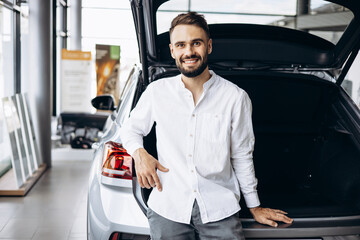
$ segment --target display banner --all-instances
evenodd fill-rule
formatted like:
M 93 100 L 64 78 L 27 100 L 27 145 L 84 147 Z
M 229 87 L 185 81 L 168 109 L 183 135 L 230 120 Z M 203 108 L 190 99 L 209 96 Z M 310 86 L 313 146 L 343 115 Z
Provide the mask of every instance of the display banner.
M 29 135 L 31 151 L 33 155 L 34 166 L 37 170 L 42 163 L 39 153 L 39 150 L 35 133 L 33 121 L 30 109 L 29 101 L 27 93 L 22 93 L 20 99 L 21 99 L 23 103 L 25 116 L 26 120 L 26 123 Z
M 16 115 L 16 110 L 13 102 L 11 98 L 7 97 L 2 99 L 3 110 L 9 136 L 12 155 L 11 154 L 12 165 L 14 172 L 16 180 L 17 187 L 19 188 L 23 185 L 26 180 L 28 173 L 25 172 L 24 160 L 21 155 L 20 148 L 18 133 L 19 127 L 20 129 L 20 124 L 19 120 Z
M 35 168 L 35 164 L 31 147 L 31 140 L 29 131 L 26 120 L 24 105 L 23 101 L 22 96 L 21 94 L 16 94 L 15 97 L 15 101 L 17 110 L 20 120 L 22 136 L 24 147 L 24 151 L 26 155 L 27 162 L 30 174 L 33 174 L 37 168 Z
M 62 49 L 61 64 L 61 107 L 60 105 L 61 112 L 91 112 L 93 109 L 91 105 L 91 98 L 92 100 L 91 91 L 91 52 L 73 51 Z
M 25 177 L 25 181 L 32 173 L 30 169 L 30 162 L 28 158 L 27 157 L 25 149 L 25 144 L 22 131 L 22 126 L 20 118 L 20 114 L 16 103 L 16 97 L 12 95 L 11 99 L 12 111 L 13 122 L 14 121 L 16 125 L 15 131 L 15 135 L 17 139 L 17 144 L 20 159 L 23 166 Z
M 102 45 L 96 44 L 96 63 L 97 85 L 97 95 L 109 94 L 113 96 L 115 100 L 116 106 L 118 103 L 120 88 L 119 84 L 120 70 L 120 46 Z

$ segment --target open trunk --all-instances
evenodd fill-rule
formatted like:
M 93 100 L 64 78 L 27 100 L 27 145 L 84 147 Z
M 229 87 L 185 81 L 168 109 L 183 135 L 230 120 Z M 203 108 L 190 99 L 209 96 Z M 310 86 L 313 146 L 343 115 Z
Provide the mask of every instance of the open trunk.
M 348 97 L 336 84 L 323 80 L 311 75 L 287 73 L 231 72 L 225 72 L 217 71 L 218 74 L 235 83 L 246 91 L 252 99 L 254 131 L 256 138 L 254 156 L 255 169 L 258 180 L 258 190 L 262 206 L 283 209 L 293 218 L 334 217 L 360 215 L 360 134 L 355 135 L 344 108 L 342 99 Z M 144 140 L 145 148 L 156 157 L 156 150 L 154 144 L 154 130 Z M 240 218 L 251 218 L 250 214 L 244 203 L 242 197 Z M 146 201 L 149 192 L 145 189 L 143 193 Z
M 254 162 L 256 174 L 258 181 L 258 190 L 262 206 L 282 209 L 288 212 L 291 217 L 296 218 L 346 216 L 360 214 L 360 153 L 358 137 L 354 135 L 353 127 L 348 125 L 347 117 L 341 99 L 347 97 L 337 85 L 310 75 L 296 74 L 263 73 L 243 74 L 228 74 L 219 72 L 219 74 L 246 90 L 252 100 L 254 131 L 256 139 L 254 155 Z M 242 210 L 239 216 L 246 218 L 251 216 L 242 200 Z

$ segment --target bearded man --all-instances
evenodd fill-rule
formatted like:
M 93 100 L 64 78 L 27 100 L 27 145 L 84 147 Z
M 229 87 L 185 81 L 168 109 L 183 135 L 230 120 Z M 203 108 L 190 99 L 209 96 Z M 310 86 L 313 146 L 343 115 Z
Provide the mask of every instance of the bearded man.
M 173 18 L 170 30 L 170 51 L 181 74 L 175 77 L 160 79 L 149 84 L 130 116 L 121 129 L 120 134 L 124 147 L 134 159 L 138 180 L 141 187 L 154 188 L 149 197 L 148 217 L 152 239 L 190 240 L 194 239 L 244 239 L 241 223 L 237 214 L 240 210 L 239 200 L 242 192 L 247 206 L 257 222 L 276 227 L 276 220 L 291 224 L 293 220 L 285 215 L 283 211 L 261 207 L 256 188 L 257 186 L 252 156 L 255 140 L 253 132 L 251 115 L 252 111 L 251 102 L 245 91 L 209 70 L 207 62 L 208 56 L 212 51 L 212 41 L 207 23 L 203 16 L 192 11 Z M 156 123 L 158 161 L 143 148 L 143 137 L 149 133 L 154 123 Z

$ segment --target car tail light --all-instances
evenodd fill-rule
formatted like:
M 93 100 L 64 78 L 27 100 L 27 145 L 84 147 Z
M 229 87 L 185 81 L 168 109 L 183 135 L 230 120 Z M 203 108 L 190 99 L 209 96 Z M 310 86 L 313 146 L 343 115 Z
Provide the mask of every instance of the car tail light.
M 110 238 L 110 240 L 118 240 L 119 234 L 120 233 L 116 233 L 112 234 L 112 236 Z
M 128 179 L 132 179 L 133 167 L 133 161 L 132 157 L 128 154 L 121 144 L 111 141 L 104 144 L 104 152 L 102 170 L 102 175 L 109 177 L 115 178 Z

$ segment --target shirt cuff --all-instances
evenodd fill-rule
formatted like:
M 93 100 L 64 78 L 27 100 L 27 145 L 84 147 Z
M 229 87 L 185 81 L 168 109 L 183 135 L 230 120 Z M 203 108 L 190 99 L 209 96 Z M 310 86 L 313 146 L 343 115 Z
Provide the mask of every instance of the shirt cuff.
M 143 148 L 143 145 L 136 143 L 135 143 L 131 145 L 126 147 L 125 150 L 126 148 L 127 153 L 131 155 L 133 157 L 134 154 L 137 149 L 142 148 Z
M 246 204 L 248 208 L 252 208 L 260 206 L 260 202 L 257 192 L 254 192 L 244 195 L 244 197 Z

